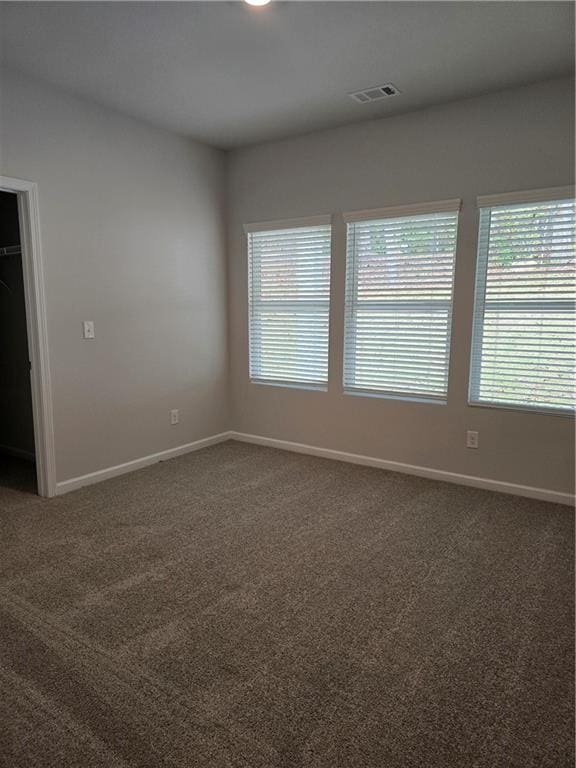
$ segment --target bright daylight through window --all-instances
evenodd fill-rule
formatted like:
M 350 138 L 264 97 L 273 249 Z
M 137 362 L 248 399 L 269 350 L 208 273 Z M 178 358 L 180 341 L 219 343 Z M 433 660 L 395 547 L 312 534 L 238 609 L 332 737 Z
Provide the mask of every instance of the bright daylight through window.
M 500 205 L 481 204 L 469 402 L 538 410 L 567 411 L 574 409 L 575 317 L 575 207 L 574 198 Z
M 393 397 L 445 402 L 447 397 L 451 326 L 453 283 L 457 230 L 460 200 L 453 200 L 431 205 L 413 206 L 381 212 L 378 218 L 354 220 L 356 214 L 347 215 L 348 229 L 344 377 L 345 391 L 352 393 L 378 394 Z
M 323 217 L 318 223 L 287 228 L 262 231 L 248 229 L 250 327 L 249 331 L 250 353 L 250 379 L 256 382 L 326 389 L 328 378 L 328 356 L 331 246 L 331 229 L 329 217 Z

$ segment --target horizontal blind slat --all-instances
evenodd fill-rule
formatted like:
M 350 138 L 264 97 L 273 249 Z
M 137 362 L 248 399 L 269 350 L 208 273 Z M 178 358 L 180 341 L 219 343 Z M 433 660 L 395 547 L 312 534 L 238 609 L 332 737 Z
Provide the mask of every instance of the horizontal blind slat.
M 249 353 L 250 379 L 256 382 L 324 387 L 328 377 L 328 358 L 331 225 L 312 226 L 249 232 L 248 237 L 249 279 Z
M 445 399 L 447 390 L 454 266 L 458 212 L 452 211 L 374 220 L 350 221 L 347 225 L 347 257 L 344 362 L 344 386 L 346 391 L 365 391 L 397 397 L 409 396 L 430 397 L 437 400 Z
M 470 378 L 470 401 L 478 403 L 509 404 L 519 407 L 551 409 L 574 409 L 575 338 L 574 333 L 576 283 L 574 269 L 576 254 L 575 210 L 574 199 L 481 208 Z

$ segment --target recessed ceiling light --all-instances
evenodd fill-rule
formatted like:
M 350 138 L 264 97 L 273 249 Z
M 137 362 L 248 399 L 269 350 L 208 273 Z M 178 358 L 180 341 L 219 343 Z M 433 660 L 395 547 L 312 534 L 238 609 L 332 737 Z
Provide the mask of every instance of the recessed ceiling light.
M 271 0 L 245 0 L 246 3 L 252 6 L 263 6 L 269 4 Z

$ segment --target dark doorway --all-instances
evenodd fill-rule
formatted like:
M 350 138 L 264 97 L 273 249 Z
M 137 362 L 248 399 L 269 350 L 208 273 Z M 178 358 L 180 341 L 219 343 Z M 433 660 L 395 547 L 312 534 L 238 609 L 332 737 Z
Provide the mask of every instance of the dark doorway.
M 36 493 L 35 451 L 29 354 L 17 194 L 1 190 L 0 195 L 0 500 L 4 488 Z

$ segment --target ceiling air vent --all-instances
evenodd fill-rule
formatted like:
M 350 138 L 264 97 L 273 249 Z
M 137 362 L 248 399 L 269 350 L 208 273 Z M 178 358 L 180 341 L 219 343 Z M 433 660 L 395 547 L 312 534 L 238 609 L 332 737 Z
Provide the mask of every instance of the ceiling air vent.
M 391 82 L 383 85 L 378 86 L 359 91 L 348 93 L 351 98 L 360 103 L 367 103 L 380 100 L 398 95 L 402 92 L 395 86 Z

